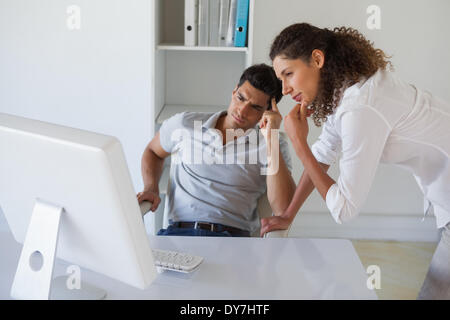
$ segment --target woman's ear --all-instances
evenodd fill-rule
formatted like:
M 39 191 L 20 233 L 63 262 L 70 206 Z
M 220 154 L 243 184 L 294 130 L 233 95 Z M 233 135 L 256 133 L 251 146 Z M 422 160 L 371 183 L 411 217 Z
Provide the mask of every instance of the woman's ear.
M 314 49 L 312 52 L 312 61 L 315 66 L 320 69 L 323 67 L 325 58 L 323 51 L 322 51 L 318 49 Z

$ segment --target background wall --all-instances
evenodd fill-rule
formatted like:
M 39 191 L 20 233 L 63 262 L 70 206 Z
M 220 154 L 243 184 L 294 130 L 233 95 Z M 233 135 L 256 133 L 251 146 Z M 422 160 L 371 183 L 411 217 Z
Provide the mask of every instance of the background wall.
M 150 108 L 151 69 L 150 24 L 150 3 L 146 0 L 125 1 L 115 0 L 79 0 L 75 1 L 57 0 L 28 1 L 24 0 L 0 0 L 0 112 L 8 113 L 93 131 L 118 137 L 122 143 L 136 189 L 141 188 L 140 161 L 144 148 L 151 138 L 152 122 Z M 70 15 L 66 12 L 67 6 L 77 4 L 81 9 L 81 30 L 68 30 L 67 20 Z
M 398 0 L 394 1 L 382 0 L 341 0 L 337 1 L 327 0 L 306 1 L 292 0 L 257 0 L 255 6 L 253 63 L 271 63 L 268 58 L 271 42 L 282 29 L 293 23 L 307 22 L 317 26 L 331 28 L 339 26 L 346 26 L 356 28 L 390 56 L 397 74 L 406 81 L 450 101 L 450 62 L 449 57 L 450 43 L 447 39 L 450 28 L 448 17 L 450 10 L 450 1 L 444 0 Z M 413 177 L 406 171 L 381 164 L 360 218 L 346 225 L 337 225 L 330 216 L 324 202 L 317 191 L 308 199 L 297 218 L 292 232 L 300 235 L 331 236 L 339 236 L 417 240 L 431 240 L 436 237 L 434 219 L 427 219 L 424 223 L 420 223 L 423 213 L 423 197 Z M 369 30 L 366 23 L 370 15 L 366 11 L 370 5 L 376 5 L 380 8 L 381 30 Z M 280 103 L 281 114 L 286 115 L 295 104 L 290 97 L 284 97 Z M 301 161 L 294 159 L 294 177 L 297 182 L 303 170 Z M 316 140 L 321 131 L 310 122 L 310 144 Z M 330 168 L 331 177 L 337 178 L 339 173 L 336 165 Z M 294 149 L 290 152 L 295 155 Z

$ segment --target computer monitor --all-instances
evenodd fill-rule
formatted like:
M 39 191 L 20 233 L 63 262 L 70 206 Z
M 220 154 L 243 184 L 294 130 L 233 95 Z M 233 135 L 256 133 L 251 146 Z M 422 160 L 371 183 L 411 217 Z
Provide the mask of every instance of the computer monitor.
M 157 273 L 141 213 L 120 142 L 115 137 L 0 113 L 0 204 L 16 242 L 24 243 L 11 294 L 15 298 L 44 299 L 50 297 L 50 284 L 55 252 L 56 256 L 73 264 L 90 269 L 138 288 L 144 289 L 153 281 Z M 33 268 L 30 262 L 35 255 L 40 255 L 41 265 Z

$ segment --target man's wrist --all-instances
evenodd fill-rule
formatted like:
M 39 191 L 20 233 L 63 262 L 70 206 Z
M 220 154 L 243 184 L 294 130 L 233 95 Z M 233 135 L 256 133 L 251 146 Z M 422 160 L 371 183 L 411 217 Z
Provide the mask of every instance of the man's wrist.
M 285 219 L 289 220 L 290 224 L 294 220 L 296 213 L 294 213 L 290 212 L 288 209 L 286 210 L 279 216 Z
M 143 192 L 152 192 L 158 194 L 159 194 L 159 189 L 158 187 L 150 186 L 144 186 Z

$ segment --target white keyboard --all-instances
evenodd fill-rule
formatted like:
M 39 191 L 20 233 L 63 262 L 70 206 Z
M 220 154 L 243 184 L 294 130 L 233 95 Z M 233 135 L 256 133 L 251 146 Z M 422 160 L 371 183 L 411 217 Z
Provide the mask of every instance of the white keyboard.
M 193 271 L 202 263 L 203 259 L 202 257 L 180 252 L 163 250 L 156 249 L 152 249 L 155 265 L 158 269 L 169 270 L 180 272 L 188 273 Z M 159 273 L 162 270 L 158 270 Z

